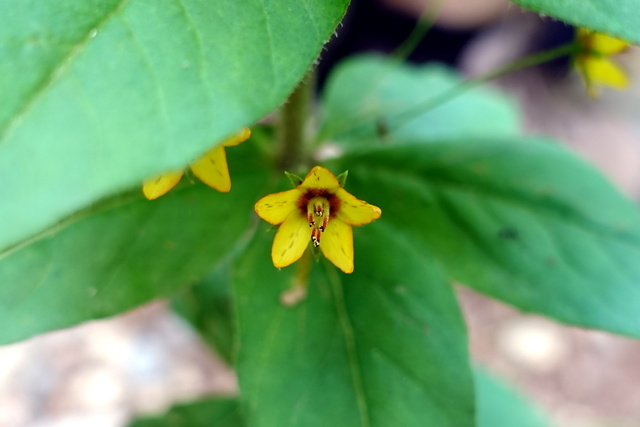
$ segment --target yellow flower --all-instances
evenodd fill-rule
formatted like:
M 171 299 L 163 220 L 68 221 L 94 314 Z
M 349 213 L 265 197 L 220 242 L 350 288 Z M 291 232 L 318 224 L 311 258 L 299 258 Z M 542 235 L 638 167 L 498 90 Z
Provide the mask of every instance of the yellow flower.
M 379 218 L 382 212 L 379 208 L 356 198 L 341 187 L 337 178 L 328 170 L 317 165 L 295 189 L 268 195 L 258 201 L 255 205 L 255 210 L 260 217 L 271 224 L 280 225 L 273 242 L 271 255 L 274 265 L 278 268 L 286 267 L 299 259 L 307 248 L 309 242 L 320 248 L 325 257 L 344 272 L 350 274 L 353 270 L 353 240 L 352 227 L 369 223 Z
M 189 165 L 192 172 L 196 176 L 203 182 L 209 186 L 221 192 L 230 192 L 231 184 L 224 147 L 237 145 L 245 141 L 250 137 L 251 133 L 248 128 L 244 128 L 232 136 L 216 146 L 204 155 Z M 170 171 L 145 181 L 142 189 L 143 193 L 147 199 L 152 200 L 157 198 L 165 194 L 173 188 L 180 180 L 184 173 L 184 169 L 177 171 Z
M 582 28 L 577 30 L 576 41 L 580 45 L 580 49 L 575 58 L 575 65 L 585 82 L 589 96 L 595 97 L 599 94 L 595 85 L 601 85 L 611 87 L 617 89 L 624 89 L 628 87 L 629 83 L 628 79 L 624 71 L 614 62 L 609 57 L 621 53 L 629 47 L 629 43 L 623 40 Z

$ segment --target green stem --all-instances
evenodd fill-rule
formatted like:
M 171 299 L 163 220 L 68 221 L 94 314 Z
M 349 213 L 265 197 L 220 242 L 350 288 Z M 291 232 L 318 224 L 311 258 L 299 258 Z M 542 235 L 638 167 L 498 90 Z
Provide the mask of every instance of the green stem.
M 512 72 L 538 65 L 558 58 L 576 53 L 582 48 L 581 45 L 575 42 L 571 42 L 546 51 L 535 53 L 523 58 L 514 61 L 502 67 L 473 79 L 470 79 L 469 82 L 476 80 L 480 80 L 480 83 L 484 83 Z
M 579 51 L 580 47 L 577 43 L 572 42 L 547 51 L 533 54 L 517 60 L 497 69 L 484 74 L 477 77 L 468 79 L 399 113 L 392 116 L 393 123 L 384 123 L 386 132 L 391 131 L 431 109 L 438 107 L 464 94 L 469 91 L 490 81 L 506 74 L 550 61 L 557 58 L 575 53 Z M 350 124 L 341 129 L 338 128 L 328 132 L 330 136 L 335 136 L 350 130 L 352 131 L 370 125 L 371 121 L 380 119 L 378 112 L 375 116 L 364 117 L 360 120 L 356 119 L 351 120 Z
M 577 52 L 580 47 L 577 43 L 572 42 L 547 51 L 536 53 L 520 59 L 494 70 L 474 78 L 469 79 L 433 97 L 422 102 L 399 114 L 394 117 L 394 124 L 389 126 L 389 130 L 396 128 L 410 120 L 427 111 L 452 100 L 477 87 L 509 73 L 537 65 Z
M 401 61 L 406 60 L 415 50 L 433 26 L 444 4 L 444 0 L 437 0 L 436 2 L 430 3 L 426 6 L 419 18 L 413 30 L 405 40 L 392 54 L 393 57 Z
M 314 73 L 312 69 L 302 80 L 294 90 L 281 108 L 278 119 L 276 129 L 277 149 L 276 160 L 278 167 L 284 170 L 294 170 L 303 162 L 307 149 L 307 125 L 310 114 L 310 106 L 313 99 Z

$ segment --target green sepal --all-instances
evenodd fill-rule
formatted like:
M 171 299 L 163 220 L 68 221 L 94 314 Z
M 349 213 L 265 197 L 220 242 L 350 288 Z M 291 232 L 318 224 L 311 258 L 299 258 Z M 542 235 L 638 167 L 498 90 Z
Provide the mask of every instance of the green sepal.
M 337 179 L 341 187 L 345 187 L 346 182 L 348 175 L 348 170 L 345 171 L 337 176 Z
M 297 187 L 302 184 L 303 180 L 303 179 L 298 176 L 287 171 L 284 172 L 284 173 L 287 177 L 293 186 L 293 187 Z

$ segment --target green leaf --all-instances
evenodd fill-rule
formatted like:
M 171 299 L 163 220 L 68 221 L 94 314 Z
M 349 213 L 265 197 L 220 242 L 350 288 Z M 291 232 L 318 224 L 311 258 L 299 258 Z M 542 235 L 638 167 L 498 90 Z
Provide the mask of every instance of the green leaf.
M 456 280 L 526 311 L 532 311 L 569 323 L 640 337 L 640 215 L 636 206 L 626 199 L 592 167 L 558 146 L 542 141 L 493 140 L 479 141 L 468 139 L 464 141 L 388 147 L 356 153 L 330 163 L 332 170 L 351 170 L 348 191 L 382 208 L 382 221 L 407 231 L 416 239 L 426 243 Z
M 247 126 L 278 106 L 310 67 L 344 13 L 349 0 L 298 1 L 294 0 L 239 2 L 235 0 L 203 1 L 199 0 L 159 1 L 127 0 L 63 0 L 52 2 L 0 0 L 0 9 L 6 18 L 0 28 L 0 94 L 0 213 L 0 251 L 18 243 L 95 201 L 137 185 L 143 180 L 164 171 L 182 167 L 243 126 Z
M 636 0 L 564 0 L 560 1 L 554 0 L 511 0 L 523 7 L 544 15 L 548 15 L 576 26 L 589 28 L 597 31 L 620 37 L 631 42 L 640 43 L 640 17 L 638 13 L 638 4 Z
M 473 426 L 473 388 L 468 360 L 465 328 L 454 294 L 434 259 L 422 248 L 384 224 L 374 223 L 355 230 L 355 272 L 345 276 L 323 258 L 311 266 L 306 299 L 293 306 L 283 306 L 279 301 L 280 294 L 301 279 L 299 269 L 304 270 L 304 258 L 289 268 L 278 270 L 271 264 L 270 247 L 273 234 L 259 229 L 255 240 L 237 266 L 234 276 L 234 297 L 238 319 L 239 351 L 236 365 L 248 423 L 254 427 L 305 426 Z
M 550 421 L 543 416 L 541 412 L 515 390 L 502 381 L 482 370 L 474 369 L 476 389 L 477 421 L 477 427 L 515 426 L 520 427 L 547 427 L 551 425 Z
M 472 134 L 476 136 L 501 136 L 518 134 L 519 118 L 513 104 L 505 96 L 487 89 L 480 88 L 464 93 L 465 89 L 461 89 L 462 81 L 454 71 L 439 65 L 419 66 L 396 62 L 380 56 L 361 56 L 342 62 L 331 74 L 323 98 L 325 111 L 321 128 L 321 140 L 330 140 L 351 145 L 370 145 L 376 138 L 385 142 L 391 140 L 402 141 L 461 138 Z
M 261 160 L 249 142 L 229 149 L 232 186 L 231 193 L 220 193 L 202 184 L 183 186 L 154 201 L 143 199 L 139 190 L 103 209 L 96 208 L 62 225 L 52 235 L 45 235 L 15 250 L 0 256 L 0 323 L 11 326 L 0 329 L 0 345 L 50 330 L 69 326 L 86 320 L 114 315 L 154 298 L 169 296 L 180 287 L 199 279 L 230 251 L 245 231 L 253 215 L 252 206 L 263 191 L 260 184 L 267 180 L 267 175 L 260 167 Z
M 209 275 L 195 285 L 181 292 L 172 299 L 173 307 L 180 315 L 190 322 L 200 335 L 229 365 L 233 365 L 233 356 L 235 337 L 233 306 L 231 299 L 229 269 L 228 263 L 223 263 L 215 268 Z
M 245 427 L 246 425 L 237 399 L 229 398 L 213 398 L 201 401 L 177 406 L 172 408 L 165 414 L 158 416 L 142 418 L 131 423 L 128 427 Z

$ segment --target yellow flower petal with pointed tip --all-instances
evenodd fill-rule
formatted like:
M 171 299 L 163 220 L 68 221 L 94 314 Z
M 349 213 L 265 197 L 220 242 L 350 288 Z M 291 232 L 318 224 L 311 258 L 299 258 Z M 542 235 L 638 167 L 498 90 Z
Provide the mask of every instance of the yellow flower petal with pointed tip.
M 285 221 L 296 205 L 297 202 L 302 193 L 298 188 L 268 195 L 259 200 L 255 205 L 254 209 L 261 218 L 270 223 L 276 225 L 280 224 Z
M 218 145 L 194 162 L 189 165 L 195 176 L 199 178 L 205 184 L 221 192 L 230 192 L 231 184 L 225 150 L 223 145 Z
M 337 196 L 340 201 L 340 207 L 337 214 L 338 217 L 347 224 L 357 226 L 367 224 L 377 219 L 381 216 L 381 210 L 377 207 L 369 204 L 364 201 L 358 199 L 342 188 L 339 188 L 336 193 Z
M 231 181 L 224 147 L 234 146 L 246 141 L 251 135 L 249 128 L 244 128 L 216 146 L 196 161 L 190 164 L 191 171 L 205 184 L 221 192 L 229 192 L 231 188 Z
M 272 248 L 272 259 L 275 267 L 280 268 L 286 267 L 299 259 L 302 255 L 308 246 L 309 238 L 309 225 L 307 221 L 295 211 L 291 211 L 289 215 L 280 226 L 276 234 Z
M 334 190 L 340 187 L 339 183 L 336 177 L 328 170 L 320 166 L 315 166 L 309 173 L 305 178 L 299 188 L 306 189 L 315 189 Z
M 610 60 L 603 58 L 598 58 L 590 57 L 584 61 L 584 66 L 586 77 L 592 83 L 613 87 L 619 89 L 623 89 L 628 87 L 629 81 L 623 70 Z
M 614 63 L 610 59 L 595 57 L 585 57 L 577 61 L 579 71 L 585 82 L 589 96 L 594 98 L 598 95 L 598 91 L 596 85 L 606 86 L 618 89 L 626 89 L 629 85 L 629 81 L 625 73 Z
M 325 257 L 345 273 L 352 273 L 354 269 L 353 231 L 351 226 L 341 221 L 333 221 L 322 235 L 322 239 L 320 248 Z
M 168 172 L 145 181 L 142 190 L 145 197 L 150 200 L 153 200 L 165 194 L 173 188 L 180 180 L 183 174 L 183 171 L 176 171 L 172 172 Z
M 345 273 L 351 273 L 354 267 L 353 238 L 352 225 L 363 225 L 379 218 L 381 214 L 380 209 L 354 197 L 341 187 L 336 177 L 328 170 L 317 165 L 295 189 L 265 196 L 256 203 L 254 209 L 261 218 L 272 224 L 281 224 L 274 239 L 271 255 L 274 265 L 279 268 L 286 267 L 299 259 L 310 243 L 321 250 L 325 257 Z
M 221 145 L 228 147 L 238 145 L 243 142 L 250 138 L 251 132 L 249 128 L 244 128 L 224 141 Z

